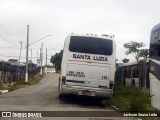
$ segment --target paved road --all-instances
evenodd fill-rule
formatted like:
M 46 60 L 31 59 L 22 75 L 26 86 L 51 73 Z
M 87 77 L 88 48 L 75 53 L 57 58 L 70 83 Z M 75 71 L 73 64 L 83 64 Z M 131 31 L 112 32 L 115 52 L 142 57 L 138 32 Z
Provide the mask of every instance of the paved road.
M 94 100 L 92 101 L 89 99 L 73 97 L 71 97 L 68 99 L 61 101 L 58 98 L 58 92 L 57 88 L 58 84 L 58 79 L 59 75 L 54 73 L 49 73 L 36 85 L 23 88 L 10 92 L 6 94 L 0 95 L 0 111 L 115 111 L 109 106 L 104 105 L 104 104 Z M 97 117 L 99 118 L 93 117 L 68 117 L 68 119 L 67 120 L 94 120 L 121 119 L 117 117 L 115 117 L 105 118 L 104 116 L 103 118 Z M 57 117 L 53 118 L 58 120 L 61 119 L 62 119 L 66 120 L 66 117 Z M 19 119 L 28 119 L 26 118 L 12 118 L 16 120 Z M 45 119 L 50 120 L 51 118 L 47 117 L 49 118 L 39 118 L 41 119 Z M 4 118 L 3 119 L 7 119 L 8 118 Z M 2 118 L 0 118 L 0 120 L 2 119 Z M 125 118 L 120 118 L 123 119 Z M 131 119 L 133 118 L 128 118 Z

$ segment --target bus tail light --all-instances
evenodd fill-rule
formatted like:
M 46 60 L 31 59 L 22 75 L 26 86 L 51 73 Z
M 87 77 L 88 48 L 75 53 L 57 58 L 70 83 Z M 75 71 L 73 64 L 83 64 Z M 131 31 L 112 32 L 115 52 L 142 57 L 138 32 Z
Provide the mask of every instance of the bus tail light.
M 109 89 L 112 89 L 113 87 L 113 81 L 109 81 Z
M 62 76 L 62 84 L 65 84 L 66 82 L 66 76 Z

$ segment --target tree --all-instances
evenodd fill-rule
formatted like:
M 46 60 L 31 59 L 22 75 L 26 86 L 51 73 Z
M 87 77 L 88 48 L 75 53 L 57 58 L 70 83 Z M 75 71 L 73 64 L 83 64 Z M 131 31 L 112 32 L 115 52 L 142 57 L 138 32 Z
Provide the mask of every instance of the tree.
M 145 57 L 144 58 L 146 61 L 149 55 L 149 50 L 147 49 L 141 49 L 139 52 L 139 56 L 141 57 Z
M 60 53 L 57 53 L 53 56 L 51 56 L 50 62 L 53 64 L 56 70 L 56 72 L 60 71 L 62 58 L 63 54 L 63 50 L 61 50 Z
M 138 43 L 140 42 L 138 42 L 134 42 L 132 41 L 128 43 L 125 43 L 123 46 L 128 50 L 124 53 L 128 55 L 131 54 L 134 56 L 137 61 L 138 61 L 141 56 L 139 55 L 141 55 L 140 52 L 139 48 L 144 47 L 145 46 L 143 42 Z
M 124 63 L 128 63 L 129 61 L 130 60 L 125 58 L 121 61 Z

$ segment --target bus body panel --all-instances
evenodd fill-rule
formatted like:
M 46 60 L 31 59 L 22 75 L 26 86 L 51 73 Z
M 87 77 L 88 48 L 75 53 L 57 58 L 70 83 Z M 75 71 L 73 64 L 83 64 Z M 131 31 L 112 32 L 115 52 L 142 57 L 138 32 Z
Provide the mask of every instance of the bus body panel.
M 66 78 L 66 84 L 78 85 L 85 86 L 97 87 L 105 85 L 105 83 L 109 84 L 110 76 L 110 68 L 99 66 L 83 64 L 68 64 L 67 71 L 68 72 Z M 101 71 L 106 71 L 105 73 Z M 109 86 L 105 86 L 108 87 L 109 89 Z
M 150 49 L 149 53 L 150 61 L 150 75 L 149 73 L 150 77 L 150 93 L 152 97 L 151 102 L 153 107 L 158 108 L 156 109 L 160 109 L 160 101 L 159 103 L 160 98 L 160 94 L 159 90 L 160 86 L 160 24 L 158 24 L 154 26 L 151 32 L 150 43 Z
M 111 38 L 101 37 L 103 36 L 98 37 L 85 35 L 70 35 L 65 39 L 63 58 L 62 56 L 61 72 L 59 86 L 59 94 L 66 94 L 83 95 L 99 97 L 106 98 L 110 98 L 112 95 L 112 86 L 114 82 L 115 66 L 115 42 Z M 93 54 L 76 52 L 72 52 L 69 50 L 70 44 L 70 40 L 72 36 L 88 37 L 105 39 L 113 41 L 112 54 L 113 55 L 107 55 Z M 65 82 L 63 85 L 63 76 L 65 78 Z M 84 91 L 85 92 L 87 93 L 85 95 Z

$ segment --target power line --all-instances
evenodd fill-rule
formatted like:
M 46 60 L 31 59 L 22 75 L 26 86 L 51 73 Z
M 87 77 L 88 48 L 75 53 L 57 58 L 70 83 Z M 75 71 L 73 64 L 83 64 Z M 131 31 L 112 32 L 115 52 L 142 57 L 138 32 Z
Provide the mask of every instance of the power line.
M 0 30 L 1 30 L 2 34 L 5 34 L 6 36 L 13 40 L 16 41 L 14 38 L 8 35 L 8 31 L 0 24 Z M 3 36 L 4 36 L 4 35 Z M 18 42 L 18 41 L 17 42 Z
M 0 55 L 2 57 L 15 57 L 19 58 L 19 56 L 10 56 L 4 55 Z M 25 58 L 27 57 L 21 56 L 21 58 Z M 36 57 L 35 56 L 35 58 L 36 58 Z
M 21 48 L 9 47 L 0 47 L 0 49 L 19 49 Z M 39 48 L 30 48 L 33 49 L 41 49 Z M 26 49 L 24 46 L 22 49 Z
M 14 44 L 1 35 L 0 36 L 0 37 L 9 43 L 15 46 L 18 46 Z
M 37 40 L 32 43 L 29 44 L 30 47 L 31 45 L 38 42 L 39 41 L 40 41 L 45 38 L 52 35 L 49 35 L 51 34 L 47 35 L 42 38 Z
M 18 49 L 20 48 L 8 47 L 0 47 L 0 49 Z
M 19 56 L 10 56 L 4 55 L 0 55 L 2 57 L 14 57 L 19 58 Z M 25 56 L 21 56 L 21 58 L 27 58 Z M 31 57 L 34 58 L 38 58 L 36 57 Z M 43 58 L 43 59 L 47 59 L 46 58 Z M 51 58 L 47 58 L 48 59 L 49 59 Z M 29 58 L 31 58 L 30 56 Z

